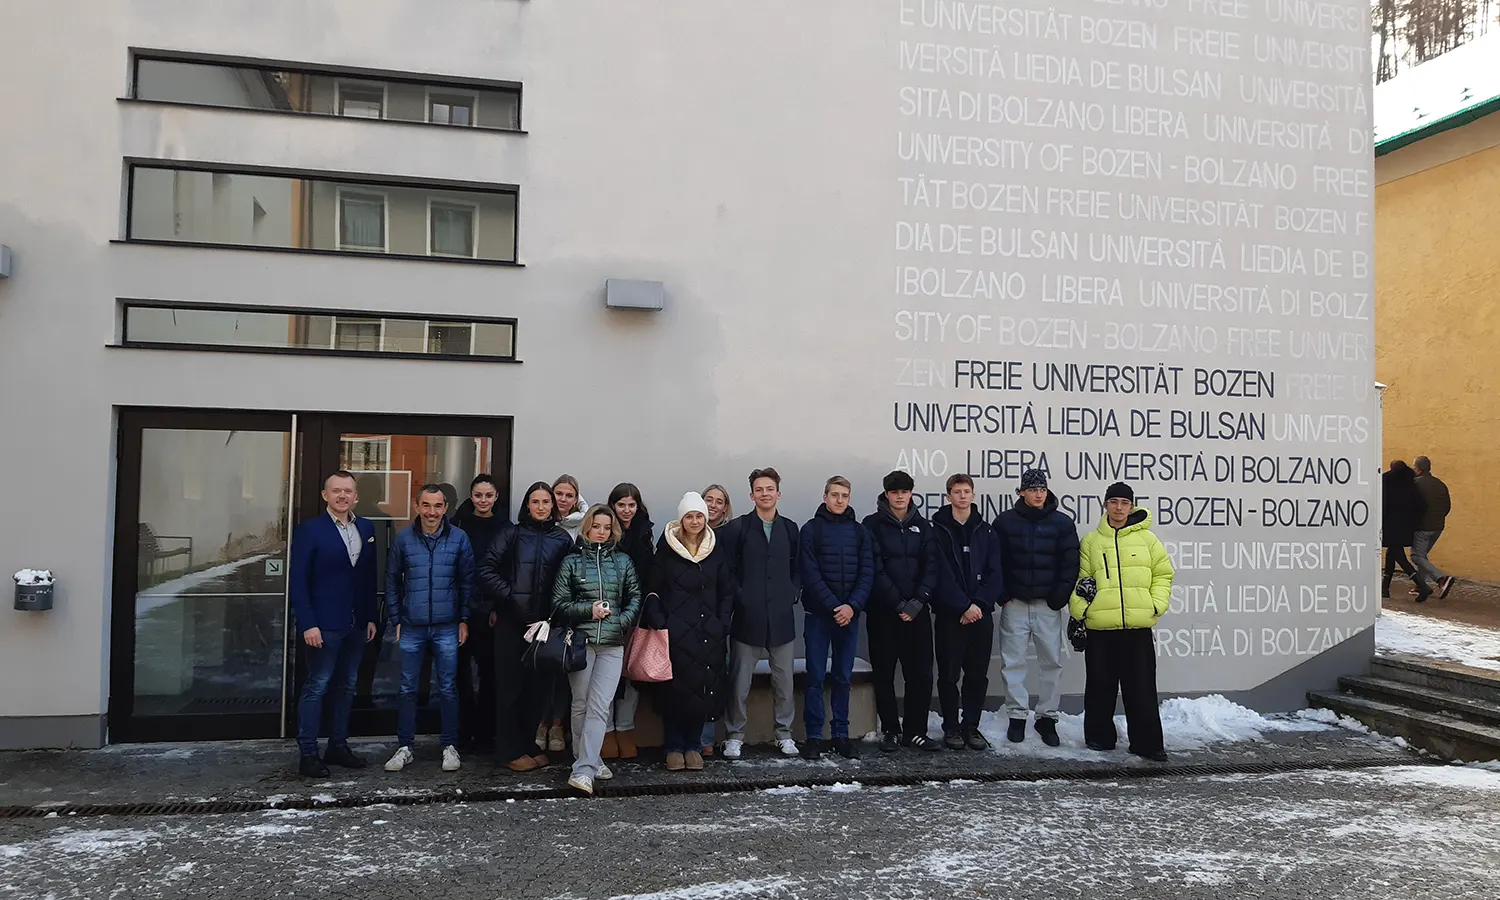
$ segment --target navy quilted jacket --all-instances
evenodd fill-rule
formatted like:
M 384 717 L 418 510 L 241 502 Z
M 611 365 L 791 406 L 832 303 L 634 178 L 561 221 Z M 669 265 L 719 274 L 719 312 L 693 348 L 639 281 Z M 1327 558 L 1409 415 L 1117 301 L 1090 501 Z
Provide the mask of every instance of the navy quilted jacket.
M 386 574 L 387 587 L 386 597 L 393 621 L 398 624 L 420 626 L 450 624 L 468 621 L 470 604 L 475 590 L 475 557 L 467 535 L 446 521 L 435 535 L 424 535 L 419 520 L 397 534 L 389 549 Z
M 1046 602 L 1051 609 L 1060 610 L 1067 605 L 1079 575 L 1079 539 L 1074 521 L 1059 510 L 1057 498 L 1049 492 L 1044 508 L 1034 509 L 1019 498 L 1012 509 L 1001 513 L 993 523 L 1000 545 L 1006 599 Z
M 800 532 L 800 559 L 804 606 L 808 611 L 831 615 L 836 607 L 847 604 L 857 612 L 864 610 L 868 604 L 874 582 L 873 542 L 851 508 L 836 516 L 824 504 Z

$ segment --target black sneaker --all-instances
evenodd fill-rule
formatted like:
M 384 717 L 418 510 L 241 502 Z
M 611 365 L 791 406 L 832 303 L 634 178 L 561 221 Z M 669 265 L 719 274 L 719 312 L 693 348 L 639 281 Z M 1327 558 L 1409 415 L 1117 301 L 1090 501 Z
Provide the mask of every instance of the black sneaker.
M 964 736 L 965 744 L 969 750 L 978 751 L 988 750 L 991 746 L 988 740 L 976 729 L 969 729 Z
M 1086 741 L 1086 747 L 1090 750 L 1101 752 L 1111 752 L 1115 749 L 1113 745 L 1108 745 L 1094 741 Z
M 810 738 L 805 741 L 800 749 L 800 755 L 802 759 L 810 761 L 815 761 L 820 759 L 822 753 L 821 740 L 816 738 Z
M 950 750 L 962 750 L 966 749 L 966 742 L 963 734 L 959 731 L 954 730 L 945 732 L 943 744 Z
M 1168 756 L 1164 750 L 1146 752 L 1142 752 L 1132 749 L 1129 752 L 1145 759 L 1160 763 L 1165 763 L 1169 761 Z
M 1021 743 L 1025 740 L 1026 719 L 1013 719 L 1009 721 L 1007 733 L 1007 740 L 1012 743 Z
M 941 752 L 944 748 L 942 743 L 931 738 L 925 734 L 921 734 L 908 738 L 903 739 L 903 745 L 914 749 L 930 752 Z
M 367 762 L 353 753 L 347 745 L 335 747 L 329 747 L 322 758 L 325 763 L 351 769 L 362 769 L 367 767 Z
M 1056 729 L 1056 720 L 1040 716 L 1035 723 L 1035 731 L 1039 734 L 1046 745 L 1050 747 L 1060 747 L 1060 739 Z
M 833 748 L 838 755 L 846 759 L 853 760 L 857 760 L 861 757 L 857 746 L 853 741 L 847 738 L 837 738 L 833 740 Z
M 879 748 L 882 752 L 889 753 L 897 752 L 901 746 L 901 740 L 899 734 L 887 733 L 882 736 Z
M 1439 591 L 1439 599 L 1446 599 L 1457 581 L 1456 577 L 1449 575 L 1440 580 L 1438 585 Z
M 331 773 L 326 764 L 317 755 L 305 755 L 300 758 L 299 769 L 300 776 L 310 778 L 328 778 Z

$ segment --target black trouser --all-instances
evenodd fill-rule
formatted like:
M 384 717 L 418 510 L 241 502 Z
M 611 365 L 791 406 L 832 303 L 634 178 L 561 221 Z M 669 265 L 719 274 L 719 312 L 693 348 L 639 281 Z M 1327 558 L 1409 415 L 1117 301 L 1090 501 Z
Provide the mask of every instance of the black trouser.
M 1164 751 L 1164 740 L 1158 705 L 1156 682 L 1156 659 L 1153 634 L 1151 627 L 1119 630 L 1089 630 L 1087 634 L 1084 730 L 1086 743 L 1113 749 L 1118 738 L 1114 720 L 1117 694 L 1122 696 L 1132 752 L 1144 754 Z
M 457 687 L 459 707 L 459 739 L 466 744 L 485 744 L 494 733 L 496 704 L 495 691 L 496 670 L 493 656 L 495 644 L 494 634 L 485 617 L 471 623 L 467 639 L 458 651 Z
M 1426 593 L 1426 585 L 1421 575 L 1409 560 L 1404 547 L 1386 547 L 1384 570 L 1382 586 L 1382 596 L 1388 598 L 1392 579 L 1397 565 L 1412 580 L 1420 593 Z
M 524 756 L 540 755 L 544 750 L 535 743 L 537 729 L 541 719 L 544 691 L 551 693 L 551 679 L 521 665 L 521 658 L 526 646 L 524 630 L 501 617 L 494 630 L 495 711 L 496 759 L 500 762 L 509 762 Z
M 868 613 L 867 626 L 876 706 L 883 734 L 899 734 L 911 738 L 927 734 L 927 720 L 932 698 L 934 654 L 932 620 L 925 608 L 912 622 L 904 622 L 895 611 L 875 610 Z M 895 672 L 899 664 L 904 682 L 904 723 L 899 715 L 895 687 Z
M 994 636 L 994 616 L 987 613 L 979 620 L 969 625 L 961 625 L 959 613 L 942 612 L 935 617 L 935 636 L 939 699 L 945 732 L 978 729 L 988 686 L 988 667 L 993 654 Z M 961 690 L 959 684 L 960 674 L 963 680 Z

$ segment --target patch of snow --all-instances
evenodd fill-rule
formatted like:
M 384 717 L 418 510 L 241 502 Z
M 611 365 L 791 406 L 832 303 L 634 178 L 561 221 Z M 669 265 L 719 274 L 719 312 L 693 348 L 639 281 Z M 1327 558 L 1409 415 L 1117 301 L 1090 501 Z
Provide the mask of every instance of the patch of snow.
M 806 794 L 812 792 L 810 788 L 803 786 L 782 786 L 763 790 L 762 793 L 770 795 L 781 796 L 802 794 Z
M 54 580 L 53 574 L 50 570 L 26 568 L 14 573 L 13 578 L 18 585 L 48 585 L 53 584 Z
M 15 858 L 35 853 L 44 858 L 57 855 L 76 855 L 106 858 L 122 854 L 145 844 L 155 836 L 150 832 L 138 829 L 101 829 L 103 830 L 61 831 L 32 842 L 0 846 L 0 858 Z
M 1376 645 L 1380 651 L 1406 654 L 1456 662 L 1470 667 L 1500 671 L 1500 630 L 1445 621 L 1414 614 L 1385 610 L 1376 623 Z
M 1470 790 L 1500 791 L 1500 769 L 1484 767 L 1459 765 L 1442 765 L 1438 766 L 1401 766 L 1365 770 L 1359 774 L 1366 778 L 1390 785 L 1436 787 L 1445 787 Z
M 293 833 L 308 830 L 308 826 L 272 823 L 265 823 L 236 828 L 231 833 L 237 836 L 248 837 L 263 837 Z
M 615 895 L 608 900 L 730 900 L 734 898 L 762 896 L 791 887 L 793 883 L 791 879 L 783 876 L 778 877 L 701 884 L 645 894 Z
M 863 787 L 860 782 L 856 781 L 855 782 L 847 783 L 838 782 L 821 789 L 831 793 L 850 793 L 860 791 Z
M 336 803 L 338 798 L 329 794 L 315 794 L 310 799 L 316 803 Z

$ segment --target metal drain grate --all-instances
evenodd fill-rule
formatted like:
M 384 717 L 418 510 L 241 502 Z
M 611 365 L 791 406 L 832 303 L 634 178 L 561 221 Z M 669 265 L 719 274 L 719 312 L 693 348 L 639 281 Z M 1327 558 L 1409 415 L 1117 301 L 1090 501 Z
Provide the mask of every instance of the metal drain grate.
M 760 778 L 600 785 L 596 789 L 597 798 L 613 798 L 750 792 L 782 787 L 824 787 L 856 780 L 864 787 L 892 787 L 964 781 L 987 783 L 1051 781 L 1086 782 L 1248 774 L 1257 775 L 1310 771 L 1335 771 L 1425 764 L 1417 759 L 1382 757 L 1315 763 L 1277 762 L 1243 762 L 1222 764 L 1096 767 L 1036 772 L 960 772 L 916 774 L 864 774 L 845 772 L 835 776 Z M 465 802 L 527 801 L 576 797 L 577 793 L 564 787 L 520 788 L 500 787 L 456 789 L 409 795 L 360 795 L 321 801 L 310 798 L 295 798 L 276 801 L 250 800 L 0 807 L 0 820 L 113 816 L 167 816 L 245 813 L 279 809 L 294 810 L 359 808 L 383 804 L 402 806 Z

